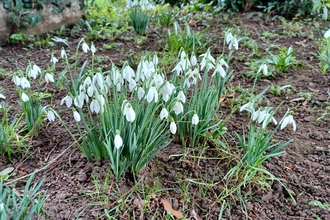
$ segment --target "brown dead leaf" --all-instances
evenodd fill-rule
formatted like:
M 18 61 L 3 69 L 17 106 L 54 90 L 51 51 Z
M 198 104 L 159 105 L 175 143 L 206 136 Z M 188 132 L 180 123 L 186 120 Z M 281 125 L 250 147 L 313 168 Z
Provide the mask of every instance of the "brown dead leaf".
M 196 27 L 197 25 L 196 21 L 192 19 L 192 20 L 189 21 L 189 25 L 192 27 Z
M 309 90 L 316 93 L 320 92 L 320 90 L 315 89 L 308 87 Z
M 301 98 L 295 98 L 290 100 L 290 102 L 296 102 L 303 101 L 306 99 L 303 97 L 299 97 Z
M 219 103 L 221 103 L 227 98 L 224 96 L 219 99 Z
M 183 216 L 182 212 L 174 210 L 171 205 L 169 201 L 166 199 L 161 199 L 161 203 L 163 204 L 165 210 L 170 213 L 174 215 L 175 217 L 179 219 L 183 218 Z

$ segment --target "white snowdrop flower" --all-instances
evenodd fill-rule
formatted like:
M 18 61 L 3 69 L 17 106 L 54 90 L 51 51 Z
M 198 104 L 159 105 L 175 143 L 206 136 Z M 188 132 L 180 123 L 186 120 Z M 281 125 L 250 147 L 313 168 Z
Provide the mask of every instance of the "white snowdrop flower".
M 77 97 L 74 98 L 74 105 L 79 108 L 82 108 L 84 104 L 85 95 L 84 93 L 80 93 Z
M 241 105 L 240 112 L 245 111 L 243 110 L 250 112 L 251 114 L 254 110 L 254 107 L 252 102 L 249 102 L 247 103 L 242 106 Z
M 20 85 L 23 89 L 28 88 L 32 87 L 31 86 L 29 81 L 26 77 L 22 77 L 20 80 Z
M 214 68 L 215 60 L 211 54 L 210 55 L 210 50 L 208 49 L 206 53 L 199 56 L 202 57 L 201 68 L 202 71 L 206 66 L 206 70 L 209 71 L 209 70 Z
M 293 128 L 293 131 L 296 131 L 296 124 L 293 118 L 292 112 L 290 112 L 289 115 L 284 118 L 281 124 L 280 130 L 281 128 L 281 130 L 287 126 L 288 124 L 292 124 Z
M 104 82 L 103 75 L 99 72 L 97 72 L 93 77 L 93 82 L 97 84 L 101 90 L 102 92 L 104 88 Z
M 21 98 L 23 102 L 25 102 L 29 101 L 29 97 L 23 92 L 21 95 Z
M 91 52 L 94 54 L 96 51 L 96 49 L 93 42 L 92 43 L 92 44 L 90 48 Z
M 220 64 L 221 65 L 227 67 L 225 68 L 229 68 L 229 67 L 226 61 L 222 58 L 221 58 L 219 62 Z
M 116 130 L 116 134 L 114 140 L 114 144 L 116 148 L 116 149 L 120 149 L 123 145 L 123 141 L 120 135 L 120 134 L 119 130 Z
M 0 98 L 2 99 L 6 99 L 6 97 L 2 94 L 0 92 Z
M 83 42 L 82 46 L 82 50 L 86 53 L 90 50 L 89 45 L 88 47 L 87 43 Z
M 137 85 L 136 81 L 132 78 L 131 79 L 129 82 L 129 91 L 131 92 L 135 89 Z
M 63 48 L 62 48 L 60 56 L 62 57 L 60 58 L 66 58 L 67 57 L 66 52 Z
M 189 78 L 186 78 L 184 81 L 183 88 L 185 88 L 189 89 L 191 85 Z
M 135 77 L 135 73 L 133 69 L 129 66 L 128 65 L 124 67 L 123 72 L 123 78 L 128 82 L 130 82 L 133 77 Z
M 4 209 L 4 203 L 0 203 L 0 211 L 1 213 Z
M 149 89 L 149 90 L 146 97 L 148 103 L 150 103 L 153 99 L 155 102 L 155 104 L 158 100 L 158 94 L 157 89 L 153 86 L 152 85 Z
M 49 112 L 48 110 L 47 117 L 50 122 L 56 121 L 55 120 L 55 115 L 53 111 L 51 109 Z
M 181 63 L 179 62 L 174 68 L 172 71 L 173 73 L 174 71 L 177 75 L 178 77 L 182 71 Z
M 104 109 L 105 99 L 103 95 L 101 94 L 96 94 L 96 99 L 98 102 L 100 106 L 100 112 L 102 113 Z
M 158 56 L 155 54 L 153 57 L 153 62 L 156 67 L 158 64 Z
M 123 113 L 126 118 L 127 121 L 129 122 L 133 122 L 135 120 L 136 116 L 136 114 L 130 103 L 126 103 L 128 104 L 125 104 L 124 108 Z
M 219 73 L 221 77 L 224 78 L 226 77 L 226 73 L 224 69 L 220 63 L 217 63 L 216 66 L 214 73 L 213 72 L 212 77 L 214 77 L 214 75 L 218 73 L 218 75 Z
M 185 95 L 182 90 L 180 90 L 177 96 L 177 99 L 181 101 L 183 103 L 187 102 L 186 101 L 186 99 Z
M 87 89 L 87 95 L 90 97 L 92 97 L 94 93 L 94 90 L 96 90 L 95 86 L 93 85 L 95 84 L 91 84 Z
M 325 32 L 324 36 L 325 38 L 329 38 L 330 36 L 330 28 L 329 30 Z
M 228 46 L 230 46 L 230 50 L 231 50 L 231 46 L 232 46 L 236 49 L 234 50 L 238 50 L 238 41 L 236 37 L 234 37 L 230 45 Z
M 94 112 L 98 114 L 100 112 L 101 108 L 99 101 L 95 99 L 94 98 L 90 104 L 90 109 L 92 113 Z
M 225 35 L 226 43 L 228 44 L 232 41 L 233 37 L 232 33 L 229 31 L 227 31 Z
M 184 111 L 182 103 L 180 101 L 176 101 L 174 106 L 173 109 L 176 115 L 181 114 L 179 113 L 183 113 L 183 109 Z
M 259 68 L 257 73 L 260 74 L 258 73 L 262 72 L 264 76 L 268 76 L 268 68 L 267 64 L 264 63 L 262 64 L 261 65 Z
M 145 93 L 144 89 L 141 87 L 139 87 L 137 93 L 138 99 L 140 100 L 144 97 Z
M 21 78 L 18 76 L 13 76 L 13 79 L 12 80 L 17 87 L 19 87 L 21 84 Z
M 160 119 L 167 119 L 169 115 L 169 114 L 166 108 L 162 108 L 161 112 L 160 113 Z
M 151 82 L 152 82 L 151 85 L 154 84 L 156 85 L 154 86 L 158 89 L 163 85 L 164 81 L 164 79 L 162 75 L 157 73 L 157 74 L 154 75 L 153 78 Z
M 55 64 L 59 61 L 58 60 L 55 56 L 52 55 L 50 62 L 53 62 L 51 63 Z
M 62 99 L 60 103 L 60 105 L 63 105 L 65 103 L 68 108 L 70 108 L 72 104 L 72 100 L 71 96 L 68 96 L 68 95 Z
M 76 122 L 80 122 L 81 118 L 80 114 L 78 114 L 80 113 L 75 110 L 73 116 L 74 114 L 74 118 Z
M 192 123 L 193 125 L 197 125 L 199 122 L 199 118 L 197 114 L 195 112 L 192 118 Z
M 196 66 L 197 62 L 197 59 L 195 55 L 192 55 L 190 59 L 190 62 L 192 66 Z
M 177 126 L 173 120 L 170 124 L 170 130 L 172 134 L 175 134 L 177 130 Z
M 48 73 L 45 75 L 45 80 L 47 83 L 52 82 L 54 82 L 54 78 L 52 74 Z
M 92 80 L 90 76 L 89 76 L 87 77 L 86 77 L 83 83 L 83 88 L 87 88 L 88 87 L 92 84 Z
M 161 93 L 163 96 L 166 95 L 170 95 L 174 92 L 175 88 L 175 86 L 170 82 L 168 81 L 167 80 L 161 89 Z
M 41 69 L 35 64 L 33 64 L 31 69 L 31 65 L 30 68 L 28 72 L 28 77 L 32 77 L 32 78 L 36 79 L 39 73 L 41 73 Z

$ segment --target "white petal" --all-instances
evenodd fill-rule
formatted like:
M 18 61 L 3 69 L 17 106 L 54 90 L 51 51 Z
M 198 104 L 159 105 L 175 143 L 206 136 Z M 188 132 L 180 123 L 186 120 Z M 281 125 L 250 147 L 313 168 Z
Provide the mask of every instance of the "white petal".
M 172 134 L 175 134 L 177 130 L 177 126 L 176 126 L 175 122 L 171 122 L 170 125 L 170 130 Z
M 23 102 L 27 102 L 29 99 L 29 97 L 23 92 L 21 96 L 21 98 Z
M 192 123 L 193 125 L 197 125 L 199 122 L 199 118 L 197 114 L 195 113 L 192 118 Z
M 74 117 L 75 121 L 79 122 L 81 119 L 81 118 L 80 114 L 76 111 L 74 111 Z
M 55 113 L 54 115 L 53 111 L 48 111 L 47 116 L 48 120 L 52 122 L 53 121 L 55 121 Z
M 177 98 L 183 103 L 187 102 L 186 101 L 186 98 L 183 92 L 184 91 L 179 91 Z
M 160 119 L 167 119 L 169 114 L 166 108 L 163 108 L 160 113 Z
M 145 93 L 144 89 L 141 87 L 139 87 L 138 90 L 138 99 L 140 100 L 144 97 Z
M 0 92 L 0 98 L 5 99 L 7 98 L 2 94 Z
M 123 141 L 120 135 L 118 134 L 116 134 L 114 140 L 114 144 L 117 149 L 121 148 L 123 144 Z
M 325 38 L 329 38 L 330 36 L 330 28 L 329 30 L 325 32 L 324 36 Z

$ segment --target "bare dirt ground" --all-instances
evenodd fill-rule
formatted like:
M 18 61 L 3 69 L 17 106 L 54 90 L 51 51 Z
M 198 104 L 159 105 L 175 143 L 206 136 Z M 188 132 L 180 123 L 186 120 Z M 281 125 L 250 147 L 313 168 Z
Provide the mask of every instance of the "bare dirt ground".
M 223 189 L 223 176 L 230 168 L 228 162 L 219 148 L 211 144 L 204 153 L 199 148 L 189 149 L 190 155 L 184 159 L 175 155 L 183 154 L 183 146 L 173 143 L 162 151 L 143 171 L 137 184 L 130 175 L 124 175 L 119 182 L 115 182 L 107 161 L 89 163 L 81 152 L 74 144 L 60 122 L 46 124 L 38 136 L 30 141 L 31 147 L 27 153 L 14 155 L 11 162 L 4 154 L 0 158 L 0 170 L 14 165 L 16 174 L 10 180 L 20 177 L 43 167 L 64 151 L 64 154 L 45 169 L 37 173 L 35 180 L 45 179 L 42 189 L 47 191 L 48 198 L 45 204 L 43 219 L 105 219 L 104 208 L 118 214 L 117 219 L 165 219 L 166 214 L 161 199 L 168 199 L 174 209 L 184 211 L 190 219 L 197 219 L 193 212 L 197 213 L 198 219 L 217 219 L 222 205 L 216 202 L 217 196 Z M 220 15 L 211 20 L 208 27 L 198 21 L 195 30 L 204 30 L 207 37 L 213 40 L 209 43 L 215 56 L 222 50 L 223 32 L 226 27 L 233 26 L 258 43 L 260 51 L 265 51 L 270 45 L 275 44 L 279 47 L 292 47 L 296 50 L 294 55 L 301 64 L 298 69 L 292 67 L 285 73 L 278 73 L 273 79 L 260 79 L 256 85 L 256 91 L 260 91 L 272 83 L 279 86 L 292 85 L 291 90 L 274 97 L 269 90 L 266 94 L 267 102 L 274 106 L 284 102 L 277 114 L 283 115 L 288 107 L 295 112 L 297 131 L 293 132 L 291 128 L 276 133 L 275 139 L 282 142 L 294 139 L 292 143 L 286 147 L 284 155 L 270 159 L 263 164 L 264 168 L 282 180 L 296 199 L 295 204 L 285 189 L 278 182 L 269 180 L 270 188 L 255 184 L 247 185 L 241 188 L 241 194 L 244 198 L 244 204 L 239 203 L 235 195 L 227 199 L 228 207 L 224 210 L 223 219 L 300 219 L 330 219 L 330 206 L 322 207 L 311 204 L 317 200 L 323 204 L 330 204 L 330 135 L 329 116 L 317 121 L 329 104 L 329 73 L 323 75 L 317 58 L 312 54 L 317 52 L 316 39 L 321 36 L 323 29 L 317 26 L 318 21 L 301 22 L 299 30 L 293 31 L 287 30 L 279 20 L 264 20 L 256 16 L 250 17 L 248 13 L 231 15 L 226 19 Z M 9 75 L 18 67 L 25 68 L 30 60 L 42 67 L 48 66 L 51 52 L 60 54 L 61 46 L 46 48 L 34 48 L 25 50 L 26 45 L 16 44 L 3 45 L 0 54 L 0 68 L 5 71 L 0 80 L 7 103 L 12 106 L 10 113 L 13 117 L 17 107 L 17 93 L 12 91 L 15 87 Z M 114 41 L 102 40 L 94 42 L 97 48 L 101 48 L 97 54 L 103 58 L 101 62 L 105 67 L 112 62 L 119 66 L 127 59 L 127 54 L 139 55 L 145 50 L 161 52 L 164 48 L 164 29 L 150 28 L 145 40 L 138 44 L 132 40 L 125 40 L 125 36 L 134 36 L 135 32 L 125 33 Z M 250 56 L 252 49 L 242 43 L 240 45 L 240 56 L 236 56 L 229 65 L 235 71 L 227 86 L 234 88 L 241 86 L 246 89 L 252 89 L 253 80 L 244 74 L 249 69 L 244 63 L 255 57 Z M 237 111 L 227 120 L 228 136 L 248 126 L 249 121 L 245 114 Z M 222 109 L 225 116 L 230 113 L 230 101 L 242 96 L 238 89 L 228 90 Z M 55 107 L 67 122 L 71 120 L 71 112 L 60 107 L 60 101 L 66 93 L 57 92 L 53 98 Z M 187 178 L 208 181 L 211 175 L 215 184 L 202 194 L 198 185 L 187 181 Z M 73 52 L 79 40 L 85 33 L 81 32 L 78 37 L 67 37 Z M 103 45 L 113 43 L 118 46 L 105 50 Z M 279 35 L 274 37 L 265 37 L 262 33 L 266 32 Z M 16 188 L 22 187 L 23 182 L 17 182 Z M 188 198 L 182 195 L 185 188 Z M 200 155 L 198 160 L 193 156 Z

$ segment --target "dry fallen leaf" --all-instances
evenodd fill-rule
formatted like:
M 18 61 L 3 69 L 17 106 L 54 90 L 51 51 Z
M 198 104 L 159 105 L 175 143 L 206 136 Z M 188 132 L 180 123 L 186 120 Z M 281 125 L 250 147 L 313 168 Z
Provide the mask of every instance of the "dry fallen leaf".
M 171 205 L 169 201 L 166 199 L 161 199 L 161 203 L 164 205 L 164 209 L 168 212 L 172 214 L 177 218 L 179 219 L 183 218 L 183 216 L 182 212 L 174 210 Z
M 191 27 L 196 27 L 197 25 L 196 21 L 195 20 L 191 20 L 190 19 L 189 24 Z
M 226 99 L 225 95 L 223 98 L 222 96 L 219 100 L 219 103 L 221 103 Z

